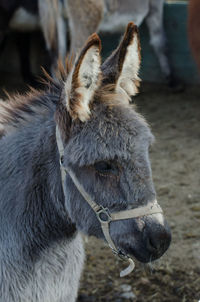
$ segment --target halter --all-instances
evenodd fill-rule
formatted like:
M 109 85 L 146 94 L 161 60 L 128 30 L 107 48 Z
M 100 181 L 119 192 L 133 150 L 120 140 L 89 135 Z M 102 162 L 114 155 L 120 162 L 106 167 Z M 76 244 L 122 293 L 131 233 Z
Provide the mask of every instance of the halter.
M 114 254 L 118 256 L 123 260 L 129 261 L 129 266 L 120 273 L 120 277 L 123 277 L 127 275 L 132 272 L 135 266 L 133 259 L 126 254 L 124 254 L 121 250 L 117 249 L 111 237 L 110 232 L 110 222 L 127 219 L 140 218 L 145 216 L 154 214 L 163 213 L 162 209 L 158 204 L 156 200 L 149 205 L 128 210 L 121 211 L 112 213 L 110 213 L 109 209 L 97 204 L 85 190 L 83 186 L 79 181 L 73 171 L 69 168 L 64 167 L 62 162 L 63 152 L 63 147 L 61 142 L 60 134 L 57 128 L 56 129 L 57 143 L 60 155 L 61 160 L 60 161 L 61 169 L 65 171 L 65 173 L 69 175 L 72 180 L 74 184 L 85 200 L 88 203 L 95 213 L 101 225 L 102 230 L 106 240 L 109 246 L 112 250 Z

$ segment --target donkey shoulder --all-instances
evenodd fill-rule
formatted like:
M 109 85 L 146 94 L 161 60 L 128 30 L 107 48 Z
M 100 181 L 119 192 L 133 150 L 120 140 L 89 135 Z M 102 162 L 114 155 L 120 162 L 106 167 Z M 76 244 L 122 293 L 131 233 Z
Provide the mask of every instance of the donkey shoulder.
M 55 244 L 48 248 L 42 253 L 40 258 L 33 264 L 31 271 L 21 265 L 18 268 L 13 266 L 11 262 L 9 266 L 9 260 L 1 266 L 3 271 L 6 272 L 6 276 L 1 275 L 0 280 L 6 278 L 8 282 L 1 282 L 0 289 L 0 295 L 4 297 L 4 301 L 9 302 L 14 302 L 18 301 L 25 302 L 38 302 L 36 301 L 45 302 L 58 302 L 62 301 L 75 302 L 80 277 L 84 261 L 84 251 L 82 241 L 80 234 L 76 234 L 74 238 L 69 241 L 68 239 Z

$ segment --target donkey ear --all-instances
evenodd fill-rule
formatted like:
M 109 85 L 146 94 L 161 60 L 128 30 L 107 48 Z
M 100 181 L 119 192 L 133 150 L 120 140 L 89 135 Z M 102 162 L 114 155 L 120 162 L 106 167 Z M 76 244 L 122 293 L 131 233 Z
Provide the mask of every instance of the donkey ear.
M 138 88 L 140 79 L 139 80 L 138 74 L 140 66 L 141 58 L 141 51 L 140 44 L 138 36 L 138 30 L 136 25 L 132 22 L 130 22 L 127 27 L 126 31 L 121 42 L 118 47 L 104 63 L 102 66 L 103 78 L 103 82 L 107 84 L 115 84 L 116 91 L 121 91 L 125 92 L 129 97 L 134 95 L 138 92 Z
M 89 105 L 92 101 L 94 93 L 97 90 L 101 83 L 101 60 L 100 55 L 101 47 L 101 43 L 100 39 L 97 34 L 94 34 L 89 37 L 76 62 L 71 74 L 69 76 L 65 85 L 66 99 L 66 103 L 67 109 L 72 119 L 79 119 L 83 122 L 89 119 L 90 111 Z

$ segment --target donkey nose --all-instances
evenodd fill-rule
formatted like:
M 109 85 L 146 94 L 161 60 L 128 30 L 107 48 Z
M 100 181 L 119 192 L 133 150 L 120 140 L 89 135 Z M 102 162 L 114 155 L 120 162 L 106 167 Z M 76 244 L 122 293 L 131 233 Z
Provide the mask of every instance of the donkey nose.
M 170 229 L 167 223 L 164 224 L 166 225 L 160 225 L 156 223 L 151 223 L 150 227 L 146 225 L 143 236 L 144 236 L 144 240 L 146 241 L 146 247 L 148 251 L 151 255 L 152 260 L 156 259 L 162 256 L 169 246 L 171 241 L 171 234 Z

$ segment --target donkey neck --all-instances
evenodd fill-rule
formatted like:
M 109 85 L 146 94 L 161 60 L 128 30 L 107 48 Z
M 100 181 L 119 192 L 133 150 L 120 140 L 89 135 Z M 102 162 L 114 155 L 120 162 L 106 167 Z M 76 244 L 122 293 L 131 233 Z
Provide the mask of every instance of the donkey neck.
M 0 167 L 0 183 L 1 187 L 0 198 L 0 203 L 1 209 L 0 216 L 5 233 L 12 231 L 16 240 L 25 242 L 21 244 L 31 245 L 26 250 L 28 251 L 45 247 L 58 240 L 65 238 L 72 238 L 76 232 L 76 227 L 72 222 L 66 210 L 64 203 L 64 194 L 62 188 L 62 184 L 59 160 L 59 155 L 56 142 L 56 130 L 54 118 L 54 113 L 56 109 L 55 103 L 49 106 L 49 113 L 44 116 L 42 112 L 33 118 L 30 117 L 30 121 L 4 137 L 0 141 L 0 152 L 1 156 Z

